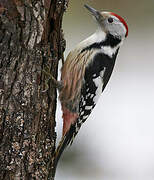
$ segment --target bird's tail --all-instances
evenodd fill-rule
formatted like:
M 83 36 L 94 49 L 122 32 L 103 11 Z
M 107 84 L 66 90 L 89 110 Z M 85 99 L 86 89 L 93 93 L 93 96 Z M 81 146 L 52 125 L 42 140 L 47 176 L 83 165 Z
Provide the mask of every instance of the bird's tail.
M 59 144 L 57 148 L 54 156 L 54 161 L 53 159 L 54 163 L 54 171 L 56 171 L 57 165 L 62 154 L 66 147 L 70 144 L 72 144 L 74 137 L 75 127 L 75 123 L 74 125 L 72 124 L 69 130 L 62 138 L 62 139 Z

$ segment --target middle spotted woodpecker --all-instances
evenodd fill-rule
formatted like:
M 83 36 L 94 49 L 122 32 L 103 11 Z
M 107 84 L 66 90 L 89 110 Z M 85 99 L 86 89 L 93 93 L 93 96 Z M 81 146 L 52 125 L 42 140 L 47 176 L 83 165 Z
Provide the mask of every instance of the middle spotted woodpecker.
M 56 165 L 63 151 L 67 145 L 72 143 L 74 138 L 78 132 L 81 126 L 86 120 L 89 116 L 96 104 L 100 96 L 107 84 L 109 80 L 112 73 L 118 51 L 124 40 L 128 34 L 128 27 L 126 23 L 123 18 L 116 14 L 111 12 L 100 12 L 89 6 L 85 4 L 85 7 L 89 10 L 96 20 L 98 27 L 95 33 L 88 38 L 77 45 L 75 49 L 70 52 L 62 68 L 61 81 L 63 86 L 59 93 L 59 98 L 61 102 L 63 114 L 63 136 L 61 141 L 57 149 L 55 156 L 55 163 Z

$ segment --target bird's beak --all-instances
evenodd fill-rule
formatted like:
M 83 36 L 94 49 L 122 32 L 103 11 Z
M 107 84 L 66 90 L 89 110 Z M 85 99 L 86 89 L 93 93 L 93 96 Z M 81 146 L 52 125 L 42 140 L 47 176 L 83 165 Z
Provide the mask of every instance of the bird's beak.
M 85 4 L 84 7 L 88 9 L 96 19 L 98 22 L 100 18 L 100 12 L 93 8 L 88 5 Z

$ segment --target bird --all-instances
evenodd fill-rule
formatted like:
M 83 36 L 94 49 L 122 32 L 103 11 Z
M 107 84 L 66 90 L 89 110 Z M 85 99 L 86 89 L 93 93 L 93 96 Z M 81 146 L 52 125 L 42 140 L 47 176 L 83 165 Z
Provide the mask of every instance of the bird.
M 114 67 L 116 58 L 120 47 L 125 39 L 128 35 L 128 26 L 124 19 L 120 16 L 112 12 L 100 11 L 97 10 L 88 5 L 84 5 L 94 18 L 97 24 L 96 32 L 78 44 L 68 55 L 61 70 L 61 80 L 62 86 L 59 92 L 59 97 L 61 104 L 63 115 L 63 131 L 62 138 L 57 148 L 54 159 L 56 167 L 59 160 L 64 150 L 69 144 L 71 145 L 81 126 L 87 119 L 96 105 L 110 78 Z

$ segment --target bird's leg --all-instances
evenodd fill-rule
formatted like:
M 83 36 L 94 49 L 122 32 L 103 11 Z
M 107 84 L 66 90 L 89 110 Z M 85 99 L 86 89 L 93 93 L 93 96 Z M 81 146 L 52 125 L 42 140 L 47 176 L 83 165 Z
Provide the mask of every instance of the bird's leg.
M 47 77 L 47 79 L 45 81 L 45 90 L 42 91 L 45 92 L 49 89 L 49 85 L 48 84 L 50 80 L 52 82 L 54 87 L 55 87 L 59 90 L 61 90 L 62 86 L 62 82 L 61 81 L 57 81 L 50 72 L 50 68 L 47 66 L 46 65 L 45 69 L 42 70 L 42 71 Z

